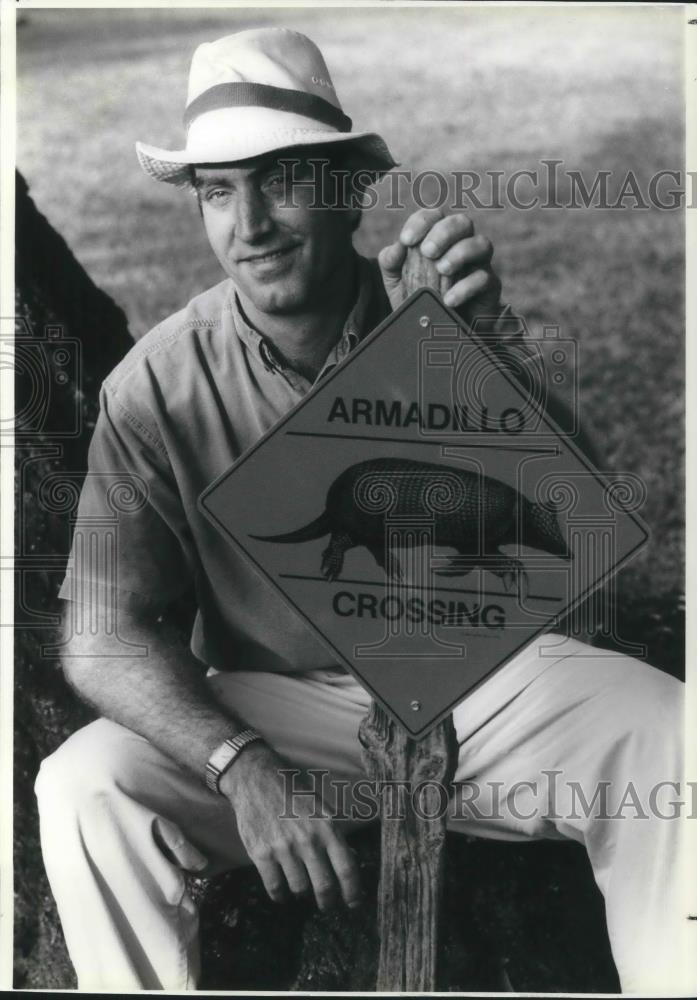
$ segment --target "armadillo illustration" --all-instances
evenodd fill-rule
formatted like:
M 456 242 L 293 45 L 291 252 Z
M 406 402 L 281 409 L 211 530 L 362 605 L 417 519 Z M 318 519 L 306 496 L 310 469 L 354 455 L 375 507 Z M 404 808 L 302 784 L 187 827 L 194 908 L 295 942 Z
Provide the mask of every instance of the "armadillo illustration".
M 275 536 L 249 536 L 261 541 L 287 544 L 307 542 L 330 534 L 330 541 L 323 553 L 321 569 L 326 580 L 333 581 L 341 574 L 345 552 L 356 546 L 365 546 L 383 570 L 394 578 L 401 579 L 401 569 L 394 554 L 387 550 L 386 531 L 390 519 L 398 519 L 402 525 L 431 523 L 431 539 L 435 545 L 454 548 L 459 554 L 441 571 L 443 575 L 464 575 L 478 566 L 486 568 L 501 578 L 506 588 L 526 575 L 521 561 L 498 551 L 502 545 L 518 543 L 567 559 L 573 558 L 561 533 L 554 507 L 532 502 L 512 487 L 498 480 L 465 469 L 399 458 L 388 457 L 361 462 L 345 469 L 334 481 L 328 490 L 325 509 L 319 517 L 300 529 Z M 415 532 L 404 532 L 405 545 L 423 544 L 423 536 Z

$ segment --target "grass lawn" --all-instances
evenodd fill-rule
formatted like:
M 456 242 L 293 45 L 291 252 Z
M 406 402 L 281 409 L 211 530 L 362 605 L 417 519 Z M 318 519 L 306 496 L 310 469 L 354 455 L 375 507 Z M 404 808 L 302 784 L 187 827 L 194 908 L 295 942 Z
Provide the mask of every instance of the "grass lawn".
M 655 171 L 683 169 L 682 10 L 670 7 L 398 8 L 386 2 L 378 8 L 246 8 L 186 10 L 30 10 L 18 34 L 18 165 L 39 208 L 67 241 L 92 278 L 124 308 L 136 338 L 221 276 L 191 196 L 145 177 L 135 158 L 135 139 L 174 149 L 184 144 L 181 123 L 190 55 L 197 44 L 255 24 L 284 24 L 309 34 L 323 50 L 338 92 L 357 128 L 379 130 L 403 167 L 418 170 L 539 170 L 542 159 L 558 159 L 590 181 L 598 170 L 612 171 L 615 188 L 631 169 L 645 188 Z M 642 513 L 652 532 L 649 545 L 618 578 L 619 597 L 630 608 L 621 625 L 628 640 L 652 632 L 652 657 L 660 666 L 680 674 L 680 619 L 673 614 L 683 583 L 684 234 L 681 213 L 657 210 L 517 210 L 510 206 L 470 212 L 477 228 L 492 238 L 506 297 L 537 334 L 543 324 L 556 324 L 579 344 L 581 418 L 595 440 L 606 469 L 633 473 L 645 481 L 648 497 Z M 378 208 L 366 214 L 356 240 L 361 251 L 372 255 L 393 238 L 409 211 L 388 210 L 389 182 L 382 181 Z M 32 872 L 20 874 L 23 894 L 31 901 Z M 40 967 L 31 968 L 27 983 L 45 986 Z

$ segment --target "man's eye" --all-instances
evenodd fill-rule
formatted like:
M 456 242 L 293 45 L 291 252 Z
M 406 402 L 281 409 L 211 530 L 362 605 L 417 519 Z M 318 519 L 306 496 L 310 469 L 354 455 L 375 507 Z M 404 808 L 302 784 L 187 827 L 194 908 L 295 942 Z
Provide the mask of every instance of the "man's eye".
M 218 206 L 226 203 L 230 196 L 230 192 L 223 189 L 218 189 L 214 188 L 206 191 L 204 197 L 205 201 L 210 204 L 218 205 Z
M 286 173 L 281 171 L 268 176 L 264 181 L 263 188 L 272 193 L 277 193 L 285 190 L 286 184 Z

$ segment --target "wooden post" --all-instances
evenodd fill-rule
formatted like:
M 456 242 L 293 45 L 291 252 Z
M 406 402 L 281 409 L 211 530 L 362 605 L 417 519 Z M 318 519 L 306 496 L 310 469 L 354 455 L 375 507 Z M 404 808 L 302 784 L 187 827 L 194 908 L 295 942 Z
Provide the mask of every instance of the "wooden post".
M 419 816 L 415 813 L 410 793 L 404 796 L 398 807 L 381 797 L 381 869 L 378 893 L 378 929 L 380 937 L 380 952 L 376 991 L 431 992 L 436 989 L 436 967 L 438 940 L 438 910 L 442 890 L 446 820 L 437 788 L 426 785 L 419 799 Z M 379 782 L 405 782 L 407 789 L 416 789 L 421 782 L 437 782 L 447 787 L 454 773 L 456 745 L 451 717 L 439 725 L 419 742 L 410 739 L 405 730 L 391 721 L 381 707 L 374 703 L 362 723 L 359 734 L 367 773 L 372 780 Z M 450 284 L 418 250 L 410 248 L 402 275 L 408 294 L 425 285 L 443 294 Z M 397 786 L 392 784 L 395 800 Z

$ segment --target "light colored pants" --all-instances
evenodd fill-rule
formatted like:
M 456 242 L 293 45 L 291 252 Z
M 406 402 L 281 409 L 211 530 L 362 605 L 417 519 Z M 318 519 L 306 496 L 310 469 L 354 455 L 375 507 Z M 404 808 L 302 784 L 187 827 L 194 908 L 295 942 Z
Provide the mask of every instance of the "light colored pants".
M 452 827 L 471 834 L 517 840 L 567 837 L 585 845 L 605 904 L 611 946 L 624 992 L 695 993 L 697 950 L 694 889 L 687 877 L 687 835 L 697 823 L 670 818 L 677 784 L 686 799 L 682 769 L 682 684 L 643 663 L 549 635 L 540 644 L 527 649 L 470 696 L 453 712 L 459 750 Z M 228 804 L 137 734 L 103 719 L 79 731 L 43 763 L 37 781 L 44 860 L 81 990 L 195 989 L 199 969 L 197 911 L 187 893 L 182 869 L 209 874 L 249 863 Z M 349 674 L 329 670 L 297 675 L 253 673 L 213 674 L 209 679 L 219 699 L 260 730 L 281 754 L 301 768 L 326 768 L 339 778 L 363 776 L 357 732 L 370 698 Z M 687 800 L 682 816 L 693 812 Z

